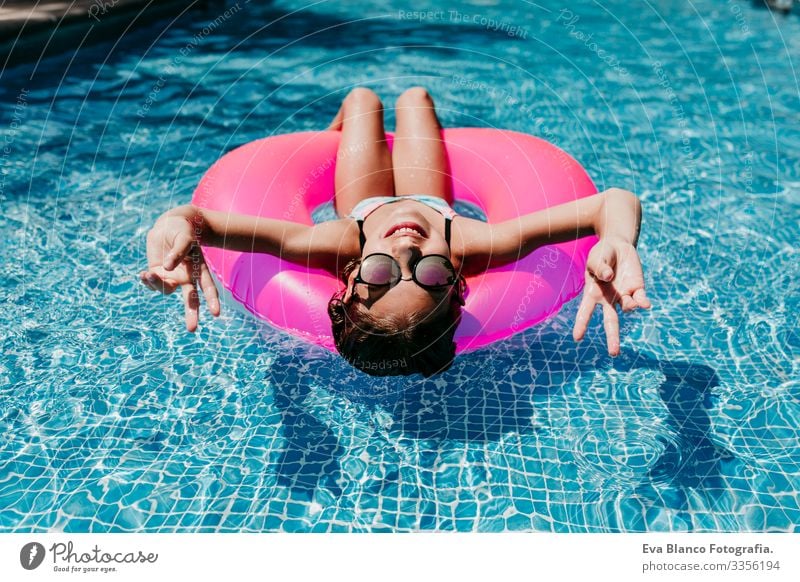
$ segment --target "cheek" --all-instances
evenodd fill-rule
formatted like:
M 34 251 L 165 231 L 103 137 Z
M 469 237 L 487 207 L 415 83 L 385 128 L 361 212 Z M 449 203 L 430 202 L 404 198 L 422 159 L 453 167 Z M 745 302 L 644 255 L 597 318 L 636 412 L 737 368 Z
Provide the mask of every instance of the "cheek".
M 361 254 L 361 259 L 371 254 L 380 253 L 391 254 L 391 249 L 388 245 L 382 244 L 379 240 L 371 239 L 373 240 L 367 239 L 364 246 L 363 250 Z
M 437 254 L 450 257 L 450 249 L 443 235 L 438 233 L 429 239 L 428 244 L 429 249 L 425 249 L 425 254 Z

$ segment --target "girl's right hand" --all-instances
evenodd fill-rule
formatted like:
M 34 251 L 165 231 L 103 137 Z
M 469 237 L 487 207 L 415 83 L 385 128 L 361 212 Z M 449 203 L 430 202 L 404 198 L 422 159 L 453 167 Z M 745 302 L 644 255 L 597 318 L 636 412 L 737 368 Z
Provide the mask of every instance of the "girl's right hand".
M 179 286 L 182 290 L 185 312 L 185 320 L 187 331 L 194 332 L 197 328 L 199 317 L 199 298 L 197 290 L 198 282 L 203 292 L 210 312 L 216 317 L 221 313 L 218 292 L 205 262 L 199 242 L 203 232 L 203 217 L 192 205 L 185 205 L 171 210 L 160 216 L 147 235 L 147 250 L 148 270 L 139 273 L 140 281 L 152 290 L 167 294 L 173 293 Z
M 601 304 L 609 354 L 614 357 L 620 353 L 619 321 L 616 306 L 620 306 L 625 313 L 640 308 L 649 309 L 652 305 L 645 291 L 644 277 L 639 256 L 634 245 L 623 237 L 603 237 L 591 250 L 587 259 L 584 293 L 577 313 L 573 334 L 575 341 L 580 341 L 584 336 L 595 307 Z

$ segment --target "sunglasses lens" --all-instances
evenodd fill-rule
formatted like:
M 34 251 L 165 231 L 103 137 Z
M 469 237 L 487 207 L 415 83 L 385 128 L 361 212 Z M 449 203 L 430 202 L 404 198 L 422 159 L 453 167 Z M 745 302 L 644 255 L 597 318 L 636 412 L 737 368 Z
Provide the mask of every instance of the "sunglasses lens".
M 392 283 L 400 278 L 400 273 L 399 268 L 396 262 L 388 256 L 376 255 L 368 256 L 362 263 L 361 268 L 361 277 L 367 284 L 378 285 L 384 285 Z
M 417 280 L 421 285 L 434 287 L 435 286 L 446 286 L 452 284 L 455 280 L 455 274 L 452 266 L 448 260 L 443 257 L 432 256 L 428 256 L 419 261 L 416 266 L 415 275 Z

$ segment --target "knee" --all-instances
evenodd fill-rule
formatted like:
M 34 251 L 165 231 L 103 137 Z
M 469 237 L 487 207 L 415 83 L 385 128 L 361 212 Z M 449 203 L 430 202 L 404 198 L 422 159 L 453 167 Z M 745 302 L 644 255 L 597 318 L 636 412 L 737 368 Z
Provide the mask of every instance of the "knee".
M 407 89 L 399 96 L 396 103 L 396 108 L 421 107 L 433 107 L 433 101 L 427 90 L 423 87 L 418 86 Z
M 361 111 L 372 110 L 382 110 L 383 106 L 379 98 L 375 92 L 365 87 L 356 87 L 349 92 L 344 101 L 345 107 L 357 109 Z

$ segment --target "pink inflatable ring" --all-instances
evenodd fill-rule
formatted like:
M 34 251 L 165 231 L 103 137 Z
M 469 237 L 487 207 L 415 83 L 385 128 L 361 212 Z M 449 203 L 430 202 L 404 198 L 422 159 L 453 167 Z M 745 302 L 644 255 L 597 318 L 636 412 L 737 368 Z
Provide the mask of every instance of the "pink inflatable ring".
M 491 224 L 594 194 L 597 190 L 583 168 L 568 154 L 542 139 L 512 131 L 474 128 L 460 128 L 443 130 L 453 181 L 454 199 L 472 203 L 482 209 Z M 268 137 L 246 144 L 224 155 L 207 171 L 194 193 L 192 203 L 205 208 L 312 224 L 311 211 L 333 199 L 335 162 L 340 133 L 336 132 L 306 132 Z M 509 336 L 549 318 L 583 289 L 586 257 L 597 238 L 587 237 L 575 241 L 542 247 L 517 262 L 467 279 L 466 303 L 455 338 L 459 352 L 475 349 Z M 335 352 L 326 305 L 332 295 L 343 286 L 341 281 L 324 271 L 304 268 L 267 254 L 237 252 L 218 248 L 202 247 L 206 261 L 217 282 L 251 313 L 277 327 Z

